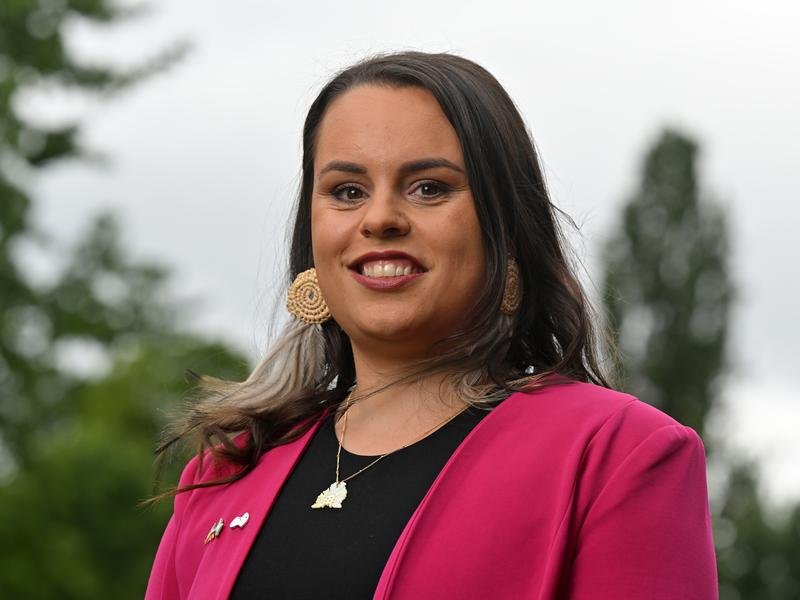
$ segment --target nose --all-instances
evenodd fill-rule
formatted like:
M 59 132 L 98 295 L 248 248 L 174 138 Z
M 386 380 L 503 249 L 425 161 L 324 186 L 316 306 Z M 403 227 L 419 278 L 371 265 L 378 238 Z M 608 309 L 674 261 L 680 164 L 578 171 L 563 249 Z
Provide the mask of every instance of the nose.
M 410 223 L 403 207 L 403 200 L 396 198 L 392 191 L 388 190 L 380 192 L 376 191 L 365 205 L 360 231 L 364 237 L 388 238 L 406 235 L 410 229 Z

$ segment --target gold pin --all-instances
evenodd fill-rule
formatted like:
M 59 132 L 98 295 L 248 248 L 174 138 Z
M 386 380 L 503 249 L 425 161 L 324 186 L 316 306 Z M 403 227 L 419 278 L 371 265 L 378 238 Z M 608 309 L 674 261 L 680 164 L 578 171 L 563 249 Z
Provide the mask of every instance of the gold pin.
M 224 522 L 222 518 L 220 518 L 217 523 L 213 525 L 206 537 L 204 544 L 206 544 L 215 539 L 219 536 L 223 528 Z

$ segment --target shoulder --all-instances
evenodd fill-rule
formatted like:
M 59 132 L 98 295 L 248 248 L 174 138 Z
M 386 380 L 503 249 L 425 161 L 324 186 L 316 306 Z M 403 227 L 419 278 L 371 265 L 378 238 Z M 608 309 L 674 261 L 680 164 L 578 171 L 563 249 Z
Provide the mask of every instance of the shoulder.
M 618 489 L 637 489 L 645 483 L 658 490 L 671 477 L 678 477 L 687 487 L 701 491 L 705 485 L 705 450 L 702 440 L 696 432 L 655 407 L 630 394 L 587 383 L 570 380 L 529 392 L 518 392 L 506 399 L 497 409 L 496 427 L 487 428 L 485 442 L 491 444 L 497 457 L 515 456 L 521 469 L 537 472 L 543 462 L 560 475 L 558 482 L 569 481 L 577 506 L 589 506 L 609 483 L 614 482 Z
M 515 393 L 513 409 L 514 416 L 525 421 L 533 419 L 553 424 L 562 423 L 571 430 L 599 433 L 601 429 L 614 430 L 628 436 L 646 436 L 658 429 L 665 427 L 684 427 L 681 423 L 661 410 L 631 394 L 590 383 L 562 378 L 540 389 Z
M 531 448 L 532 455 L 546 447 L 551 456 L 561 453 L 582 462 L 596 460 L 607 465 L 622 461 L 635 450 L 655 446 L 662 452 L 669 452 L 671 447 L 683 445 L 703 449 L 702 442 L 696 432 L 662 411 L 631 394 L 576 380 L 562 378 L 539 389 L 514 393 L 495 409 L 497 413 L 495 434 L 517 445 Z

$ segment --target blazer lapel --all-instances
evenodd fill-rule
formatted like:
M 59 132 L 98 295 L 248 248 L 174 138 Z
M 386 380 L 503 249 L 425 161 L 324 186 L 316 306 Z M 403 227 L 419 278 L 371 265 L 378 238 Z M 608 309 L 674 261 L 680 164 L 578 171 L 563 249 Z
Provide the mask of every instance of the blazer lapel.
M 427 597 L 432 588 L 443 597 L 491 597 L 492 592 L 467 591 L 458 587 L 468 580 L 474 564 L 474 547 L 484 547 L 491 553 L 491 540 L 484 540 L 485 530 L 492 522 L 513 523 L 504 514 L 513 503 L 502 501 L 502 496 L 495 496 L 494 482 L 504 480 L 503 475 L 498 480 L 496 459 L 515 451 L 504 446 L 503 432 L 519 432 L 519 412 L 514 405 L 531 400 L 526 394 L 513 393 L 487 415 L 467 434 L 441 469 L 400 535 L 384 568 L 373 596 L 374 600 Z M 490 570 L 484 582 L 491 577 L 499 577 L 495 590 L 500 590 L 505 576 L 502 570 Z M 481 506 L 476 518 L 475 505 Z M 515 597 L 498 593 L 496 597 Z M 526 514 L 524 506 L 517 514 Z M 461 589 L 458 593 L 450 593 L 455 589 Z M 505 542 L 499 542 L 501 551 Z
M 426 510 L 430 510 L 431 504 L 437 499 L 437 491 L 446 502 L 447 495 L 447 485 L 452 484 L 458 485 L 463 476 L 450 477 L 451 473 L 457 470 L 460 462 L 467 457 L 475 448 L 473 440 L 480 435 L 484 430 L 489 431 L 498 419 L 502 420 L 504 412 L 509 411 L 515 399 L 522 396 L 518 393 L 513 393 L 481 420 L 457 447 L 437 476 L 410 519 L 397 541 L 384 568 L 374 595 L 374 600 L 384 600 L 395 597 L 392 592 L 399 575 L 402 571 L 403 562 L 410 542 L 417 532 L 417 525 Z
M 420 598 L 453 575 L 452 570 L 424 572 L 413 564 L 408 564 L 410 558 L 419 559 L 422 550 L 433 556 L 447 556 L 449 562 L 459 551 L 441 540 L 429 526 L 418 527 L 419 522 L 435 522 L 440 531 L 454 529 L 471 533 L 480 529 L 463 527 L 470 513 L 452 515 L 451 502 L 456 495 L 473 501 L 475 495 L 466 481 L 484 480 L 487 470 L 480 458 L 487 456 L 487 450 L 492 443 L 502 437 L 502 432 L 512 429 L 520 413 L 515 407 L 518 403 L 531 401 L 527 393 L 514 392 L 479 422 L 456 448 L 437 476 L 410 519 L 397 541 L 380 577 L 373 599 L 378 600 L 394 599 L 398 596 Z M 549 374 L 543 379 L 563 383 L 571 383 L 569 379 L 557 374 Z M 486 509 L 504 512 L 506 508 L 498 507 L 487 501 Z M 548 386 L 539 392 L 543 397 L 553 392 L 553 388 Z M 500 456 L 504 454 L 495 449 L 488 452 Z M 402 592 L 397 589 L 399 580 L 403 581 Z M 463 580 L 463 573 L 454 575 Z M 504 514 L 502 520 L 509 521 Z
M 280 491 L 281 487 L 288 477 L 321 423 L 319 418 L 305 434 L 293 442 L 279 446 L 264 454 L 253 472 L 239 481 L 220 490 L 220 497 L 213 503 L 217 510 L 222 511 L 219 516 L 224 518 L 224 531 L 218 538 L 209 543 L 198 566 L 196 576 L 188 596 L 194 599 L 228 599 L 248 553 Z M 230 528 L 231 520 L 245 512 L 249 514 L 246 525 L 240 528 Z M 218 517 L 209 515 L 209 524 Z

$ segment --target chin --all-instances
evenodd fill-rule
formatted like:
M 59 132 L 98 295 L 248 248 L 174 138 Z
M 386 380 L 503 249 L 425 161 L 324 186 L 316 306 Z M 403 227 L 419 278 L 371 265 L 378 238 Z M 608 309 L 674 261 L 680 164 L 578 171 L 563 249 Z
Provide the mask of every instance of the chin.
M 362 331 L 376 338 L 384 338 L 388 340 L 397 339 L 405 339 L 417 337 L 414 333 L 419 329 L 413 325 L 407 322 L 390 319 L 383 319 L 366 323 L 362 327 Z
M 351 338 L 362 339 L 368 339 L 372 341 L 381 340 L 388 342 L 410 340 L 428 336 L 429 332 L 412 315 L 408 318 L 403 318 L 396 314 L 390 314 L 379 316 L 374 314 L 369 317 L 352 320 L 348 329 L 353 329 L 352 334 L 348 331 Z

